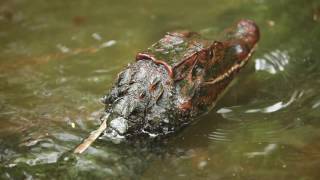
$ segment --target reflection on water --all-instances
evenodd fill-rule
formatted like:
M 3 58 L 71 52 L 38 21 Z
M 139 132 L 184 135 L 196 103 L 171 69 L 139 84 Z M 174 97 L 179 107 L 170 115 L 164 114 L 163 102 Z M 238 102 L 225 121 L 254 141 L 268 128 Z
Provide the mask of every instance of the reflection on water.
M 297 91 L 294 91 L 293 95 L 292 95 L 288 101 L 288 102 L 285 103 L 281 101 L 266 107 L 258 109 L 252 109 L 246 110 L 246 113 L 254 113 L 258 112 L 265 113 L 270 113 L 275 112 L 287 107 L 293 103 L 294 103 L 295 99 L 296 99 L 298 94 Z
M 255 61 L 255 68 L 257 71 L 262 70 L 266 71 L 272 74 L 274 74 L 278 71 L 284 71 L 285 69 L 285 64 L 286 66 L 289 62 L 289 57 L 287 52 L 286 51 L 282 52 L 280 50 L 276 50 L 268 54 L 264 55 L 263 58 L 257 58 Z
M 319 48 L 320 26 L 318 18 L 320 3 L 315 0 L 306 2 L 297 0 L 245 1 L 175 1 L 171 2 L 142 0 L 136 1 L 49 1 L 4 0 L 0 2 L 0 173 L 0 179 L 175 179 L 319 179 L 320 155 L 320 108 L 320 75 Z M 180 132 L 166 139 L 153 142 L 137 142 L 117 145 L 100 139 L 82 155 L 77 156 L 70 153 L 75 146 L 94 129 L 99 125 L 98 119 L 103 108 L 98 99 L 111 87 L 114 78 L 123 66 L 132 61 L 135 53 L 144 49 L 159 39 L 167 31 L 190 29 L 204 33 L 208 38 L 217 35 L 226 27 L 240 18 L 252 18 L 259 24 L 262 34 L 262 39 L 252 60 L 214 110 Z

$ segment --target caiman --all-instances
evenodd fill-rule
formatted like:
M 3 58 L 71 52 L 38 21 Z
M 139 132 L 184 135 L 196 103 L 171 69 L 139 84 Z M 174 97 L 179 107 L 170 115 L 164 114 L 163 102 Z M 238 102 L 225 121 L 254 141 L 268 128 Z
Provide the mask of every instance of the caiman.
M 226 31 L 222 37 L 215 41 L 203 39 L 198 33 L 185 31 L 168 33 L 161 39 L 145 51 L 137 54 L 134 63 L 128 65 L 124 70 L 119 73 L 114 85 L 110 91 L 101 99 L 105 106 L 105 112 L 101 119 L 105 126 L 99 130 L 104 130 L 104 136 L 113 141 L 129 140 L 138 136 L 146 136 L 150 137 L 163 136 L 176 131 L 185 126 L 201 115 L 210 111 L 214 106 L 219 97 L 241 69 L 245 66 L 254 51 L 260 35 L 258 26 L 252 20 L 241 20 Z

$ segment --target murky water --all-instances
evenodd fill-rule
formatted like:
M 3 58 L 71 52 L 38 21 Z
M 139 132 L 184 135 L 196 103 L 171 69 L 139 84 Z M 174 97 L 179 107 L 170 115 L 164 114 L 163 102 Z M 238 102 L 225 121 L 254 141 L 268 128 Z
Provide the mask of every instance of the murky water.
M 0 6 L 0 179 L 163 179 L 293 179 L 308 180 L 320 178 L 320 44 L 320 2 L 316 0 L 280 0 L 196 1 L 188 0 L 166 1 L 160 0 L 92 1 L 88 0 L 68 1 L 57 0 L 53 1 L 1 0 Z M 125 65 L 133 60 L 135 53 L 146 48 L 161 37 L 165 32 L 180 29 L 189 29 L 201 32 L 209 36 L 217 33 L 241 18 L 255 19 L 261 29 L 262 39 L 256 52 L 251 61 L 213 111 L 179 133 L 165 140 L 145 145 L 112 144 L 103 140 L 98 141 L 82 155 L 74 156 L 69 152 L 99 124 L 98 117 L 103 107 L 98 100 L 111 86 L 116 75 Z

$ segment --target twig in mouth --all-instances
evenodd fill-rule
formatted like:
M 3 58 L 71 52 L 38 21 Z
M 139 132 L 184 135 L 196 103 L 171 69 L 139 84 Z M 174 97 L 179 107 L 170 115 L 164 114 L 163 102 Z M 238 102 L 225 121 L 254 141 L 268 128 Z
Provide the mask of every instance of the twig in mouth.
M 107 123 L 108 115 L 103 121 L 99 127 L 99 128 L 91 132 L 88 138 L 84 139 L 82 143 L 76 147 L 74 151 L 73 152 L 77 154 L 80 154 L 86 150 L 100 135 L 107 127 Z

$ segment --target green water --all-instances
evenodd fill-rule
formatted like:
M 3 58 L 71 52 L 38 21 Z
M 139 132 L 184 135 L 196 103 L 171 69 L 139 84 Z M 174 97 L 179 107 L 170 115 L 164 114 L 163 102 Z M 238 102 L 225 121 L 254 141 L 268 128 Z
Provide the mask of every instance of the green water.
M 108 1 L 79 0 L 75 1 L 11 0 L 1 0 L 0 6 L 0 179 L 224 179 L 290 179 L 307 180 L 320 179 L 320 2 L 316 0 L 234 0 L 226 1 L 218 0 L 196 1 L 188 0 L 166 1 L 136 0 Z M 103 107 L 98 100 L 111 86 L 118 72 L 127 64 L 133 61 L 134 55 L 158 40 L 165 32 L 183 29 L 198 31 L 209 36 L 220 32 L 231 24 L 242 18 L 254 19 L 260 27 L 262 37 L 257 50 L 247 67 L 242 71 L 234 84 L 220 101 L 213 111 L 174 136 L 161 142 L 148 145 L 113 144 L 100 139 L 82 155 L 76 156 L 69 153 L 87 134 L 99 125 L 98 118 Z

